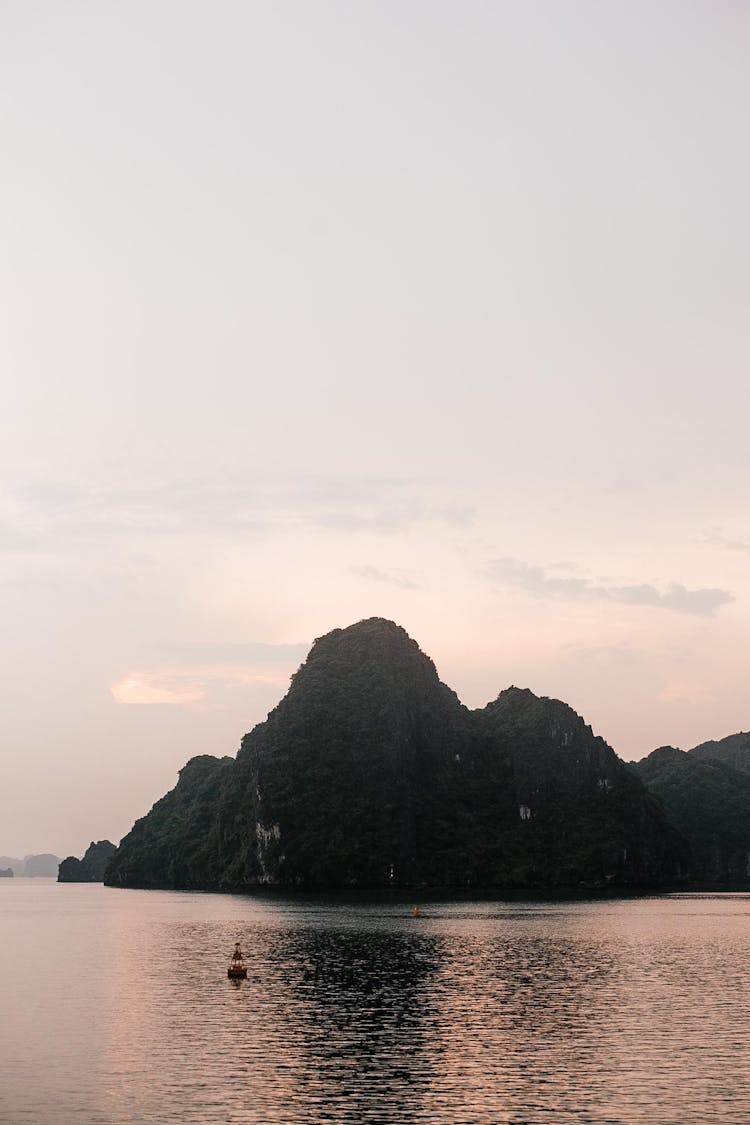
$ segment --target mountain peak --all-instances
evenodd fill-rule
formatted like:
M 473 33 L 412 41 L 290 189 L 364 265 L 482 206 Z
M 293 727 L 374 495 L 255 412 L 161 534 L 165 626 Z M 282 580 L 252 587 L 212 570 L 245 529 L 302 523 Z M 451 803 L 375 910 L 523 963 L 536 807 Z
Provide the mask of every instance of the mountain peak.
M 335 650 L 346 651 L 356 658 L 386 656 L 392 657 L 400 652 L 418 653 L 426 660 L 430 659 L 422 654 L 416 641 L 412 639 L 403 627 L 388 619 L 377 617 L 363 619 L 348 627 L 335 629 L 315 639 L 308 657 L 308 662 L 323 653 Z
M 244 738 L 236 760 L 196 757 L 181 772 L 178 784 L 124 839 L 107 875 L 111 882 L 127 885 L 238 889 L 261 886 L 351 887 L 577 884 L 581 880 L 653 880 L 676 871 L 677 853 L 658 810 L 649 805 L 642 785 L 568 705 L 513 686 L 482 711 L 470 712 L 439 678 L 435 666 L 401 625 L 375 616 L 318 637 L 278 706 Z
M 329 696 L 353 692 L 356 699 L 365 691 L 372 696 L 382 697 L 393 694 L 403 694 L 407 685 L 421 693 L 435 691 L 449 692 L 448 688 L 441 684 L 435 666 L 403 628 L 391 620 L 374 617 L 362 620 L 348 627 L 335 629 L 315 640 L 306 660 L 293 676 L 289 694 L 279 705 L 277 711 L 298 698 L 301 692 Z

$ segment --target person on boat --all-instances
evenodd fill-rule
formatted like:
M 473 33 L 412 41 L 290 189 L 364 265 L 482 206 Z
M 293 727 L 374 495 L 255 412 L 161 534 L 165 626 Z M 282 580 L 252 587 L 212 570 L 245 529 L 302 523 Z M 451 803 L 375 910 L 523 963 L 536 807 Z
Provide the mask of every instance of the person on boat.
M 243 954 L 241 948 L 240 942 L 236 942 L 235 945 L 234 951 L 232 955 L 232 961 L 234 962 L 243 961 Z

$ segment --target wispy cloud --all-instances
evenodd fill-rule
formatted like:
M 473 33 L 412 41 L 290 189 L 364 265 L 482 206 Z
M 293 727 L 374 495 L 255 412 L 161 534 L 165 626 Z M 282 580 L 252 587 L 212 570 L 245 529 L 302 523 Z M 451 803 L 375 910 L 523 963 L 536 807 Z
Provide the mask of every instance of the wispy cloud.
M 414 590 L 419 588 L 417 584 L 411 580 L 402 576 L 388 573 L 370 565 L 353 565 L 349 568 L 352 573 L 367 580 L 390 584 L 406 589 Z
M 465 528 L 473 524 L 476 518 L 476 510 L 470 505 L 455 503 L 457 504 L 450 504 L 438 505 L 432 510 L 432 514 L 449 525 L 458 528 Z
M 21 526 L 8 521 L 1 521 L 0 526 L 0 551 L 15 552 L 26 552 L 35 550 L 38 545 L 38 536 L 32 532 L 26 530 Z
M 111 691 L 114 699 L 118 704 L 137 705 L 177 705 L 184 706 L 198 703 L 205 699 L 205 691 L 197 686 L 177 686 L 166 683 L 162 676 L 147 672 L 130 675 L 112 685 Z
M 568 659 L 576 661 L 589 667 L 623 668 L 642 665 L 647 658 L 646 653 L 642 650 L 636 649 L 623 641 L 610 644 L 592 645 L 568 645 L 563 647 Z
M 506 557 L 492 560 L 487 568 L 487 575 L 496 583 L 522 589 L 537 597 L 558 597 L 572 600 L 611 601 L 623 604 L 667 609 L 684 614 L 713 617 L 719 607 L 735 600 L 729 591 L 716 588 L 690 589 L 681 584 L 672 582 L 663 589 L 651 584 L 623 585 L 597 583 L 587 578 L 573 577 L 560 577 L 549 573 L 548 569 L 517 559 Z
M 210 706 L 225 689 L 257 686 L 271 687 L 283 690 L 289 683 L 289 675 L 261 673 L 253 669 L 224 666 L 164 668 L 143 669 L 129 673 L 110 686 L 111 693 L 116 703 L 126 705 Z
M 153 650 L 158 658 L 180 664 L 193 665 L 237 665 L 244 666 L 262 664 L 292 664 L 304 658 L 309 651 L 310 643 L 296 644 L 274 644 L 262 642 L 163 642 L 154 646 Z
M 161 641 L 150 646 L 149 655 L 143 663 L 119 679 L 111 687 L 112 696 L 118 704 L 139 705 L 160 704 L 178 706 L 220 706 L 227 693 L 240 691 L 246 688 L 278 689 L 282 691 L 288 686 L 291 674 L 308 653 L 311 644 L 274 643 L 255 641 L 236 642 L 216 641 Z
M 672 678 L 659 690 L 657 697 L 660 702 L 668 704 L 691 705 L 709 705 L 716 703 L 716 693 L 702 682 L 695 682 Z
M 360 506 L 356 508 L 340 508 L 328 505 L 324 506 L 317 512 L 310 512 L 311 521 L 326 529 L 348 532 L 370 531 L 388 533 L 400 532 L 409 529 L 419 522 L 427 518 L 427 507 L 419 498 L 410 498 L 405 500 Z
M 287 528 L 311 527 L 348 533 L 397 534 L 422 523 L 441 523 L 460 529 L 474 520 L 474 509 L 454 499 L 446 501 L 443 487 L 430 482 L 364 477 L 355 479 L 323 478 L 301 481 L 278 478 L 256 486 L 207 479 L 166 483 L 153 487 L 90 486 L 82 484 L 39 484 L 27 486 L 8 499 L 11 514 L 0 529 L 0 544 L 32 550 L 73 538 L 155 532 L 161 535 L 211 533 L 256 538 Z
M 729 550 L 743 552 L 750 552 L 750 539 L 744 539 L 725 535 L 722 529 L 718 527 L 713 527 L 705 530 L 701 537 L 700 542 L 711 545 L 722 547 Z

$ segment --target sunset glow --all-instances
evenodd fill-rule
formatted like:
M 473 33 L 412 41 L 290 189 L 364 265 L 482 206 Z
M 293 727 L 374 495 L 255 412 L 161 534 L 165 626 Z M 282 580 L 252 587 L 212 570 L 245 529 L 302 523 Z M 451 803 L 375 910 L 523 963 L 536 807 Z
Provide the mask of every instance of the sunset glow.
M 662 743 L 686 747 L 750 727 L 745 665 L 750 627 L 748 239 L 747 69 L 748 17 L 741 4 L 617 4 L 293 4 L 294 19 L 275 5 L 201 4 L 114 7 L 77 0 L 71 5 L 10 6 L 2 20 L 0 83 L 10 115 L 0 158 L 4 170 L 1 369 L 8 374 L 0 420 L 0 577 L 3 605 L 2 675 L 7 699 L 2 720 L 4 850 L 21 854 L 46 847 L 80 854 L 92 837 L 118 839 L 196 753 L 234 754 L 242 737 L 277 704 L 316 636 L 374 615 L 397 621 L 413 636 L 468 707 L 482 706 L 512 682 L 569 702 L 624 758 L 640 758 Z

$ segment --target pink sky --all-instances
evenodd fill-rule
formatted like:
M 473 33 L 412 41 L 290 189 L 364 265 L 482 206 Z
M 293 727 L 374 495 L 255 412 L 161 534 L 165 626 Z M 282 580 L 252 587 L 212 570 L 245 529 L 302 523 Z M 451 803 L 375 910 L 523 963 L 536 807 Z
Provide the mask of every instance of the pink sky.
M 0 451 L 1 751 L 0 854 L 82 852 L 92 837 L 118 839 L 168 788 L 193 753 L 235 753 L 240 739 L 279 699 L 315 636 L 374 614 L 402 623 L 468 706 L 481 706 L 512 682 L 568 701 L 627 759 L 667 742 L 685 747 L 750 727 L 746 673 L 750 596 L 748 276 L 750 169 L 744 137 L 750 101 L 750 12 L 743 5 L 627 2 L 331 4 L 162 3 L 155 7 L 9 2 L 0 17 L 3 215 Z

